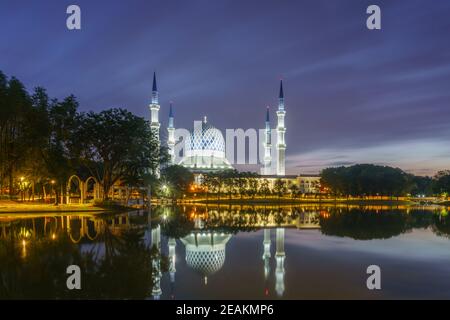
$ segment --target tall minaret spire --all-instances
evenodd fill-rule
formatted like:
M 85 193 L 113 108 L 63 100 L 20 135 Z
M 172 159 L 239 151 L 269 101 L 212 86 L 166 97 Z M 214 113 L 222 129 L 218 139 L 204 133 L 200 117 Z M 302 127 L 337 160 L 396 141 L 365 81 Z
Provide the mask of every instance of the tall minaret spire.
M 167 143 L 168 147 L 168 151 L 170 158 L 170 163 L 173 164 L 175 163 L 175 149 L 174 151 L 175 145 L 175 136 L 174 119 L 172 106 L 172 102 L 170 102 L 169 118 L 168 131 L 168 139 Z
M 272 147 L 271 142 L 271 134 L 270 121 L 269 110 L 269 106 L 267 106 L 266 114 L 265 129 L 265 133 L 264 154 L 264 166 L 262 172 L 263 175 L 270 175 L 271 173 L 271 164 L 272 160 L 271 151 Z
M 153 78 L 153 83 L 152 90 L 151 103 L 149 106 L 151 114 L 151 128 L 158 142 L 160 142 L 159 131 L 160 127 L 159 116 L 160 105 L 159 104 L 159 96 L 157 88 L 156 78 L 156 74 L 154 71 Z M 159 178 L 159 168 L 157 168 L 156 173 L 156 174 Z
M 277 143 L 276 147 L 277 151 L 277 161 L 276 174 L 280 176 L 285 175 L 285 151 L 286 147 L 285 140 L 285 134 L 286 130 L 285 125 L 285 114 L 286 114 L 284 102 L 283 82 L 280 79 L 280 84 L 279 99 L 277 115 L 278 122 L 277 127 Z

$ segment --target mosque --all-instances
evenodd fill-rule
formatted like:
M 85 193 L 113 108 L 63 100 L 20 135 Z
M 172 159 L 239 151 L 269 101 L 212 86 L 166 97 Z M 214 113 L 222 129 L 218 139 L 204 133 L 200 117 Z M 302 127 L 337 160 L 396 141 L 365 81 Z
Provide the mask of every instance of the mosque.
M 194 124 L 194 129 L 189 132 L 184 142 L 184 146 L 183 155 L 180 160 L 176 161 L 175 152 L 175 147 L 177 143 L 175 136 L 174 116 L 172 104 L 170 104 L 168 125 L 167 128 L 167 143 L 171 164 L 177 164 L 185 167 L 192 171 L 196 175 L 201 175 L 210 172 L 233 169 L 232 163 L 226 158 L 225 141 L 221 131 L 209 123 L 208 124 L 206 116 L 200 124 Z M 320 180 L 319 176 L 310 175 L 306 176 L 302 175 L 286 175 L 286 169 L 285 165 L 286 155 L 286 142 L 285 138 L 286 134 L 285 119 L 286 115 L 283 85 L 282 79 L 280 81 L 278 100 L 278 108 L 276 112 L 277 121 L 276 132 L 276 144 L 275 146 L 276 154 L 274 158 L 272 156 L 272 129 L 270 125 L 270 117 L 269 108 L 267 108 L 265 121 L 264 140 L 263 144 L 264 152 L 260 174 L 262 178 L 266 179 L 273 184 L 276 179 L 282 179 L 291 184 L 297 184 L 301 192 L 308 193 L 318 193 Z M 151 127 L 160 144 L 160 130 L 161 124 L 159 120 L 159 95 L 156 78 L 156 73 L 154 73 L 150 108 Z

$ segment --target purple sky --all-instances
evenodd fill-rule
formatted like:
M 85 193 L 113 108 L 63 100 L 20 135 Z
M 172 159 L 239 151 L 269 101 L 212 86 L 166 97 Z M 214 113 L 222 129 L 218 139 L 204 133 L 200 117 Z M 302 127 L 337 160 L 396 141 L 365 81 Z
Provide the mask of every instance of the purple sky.
M 284 78 L 287 118 L 287 173 L 314 173 L 324 166 L 367 162 L 392 165 L 420 174 L 432 174 L 437 170 L 450 167 L 450 0 L 402 0 L 395 1 L 335 0 L 277 0 L 103 1 L 22 1 L 2 0 L 0 4 L 0 70 L 10 76 L 15 75 L 30 89 L 38 85 L 46 87 L 51 96 L 61 98 L 72 93 L 79 99 L 82 110 L 100 110 L 112 107 L 124 107 L 136 114 L 147 117 L 153 69 L 157 71 L 161 105 L 161 120 L 167 121 L 169 100 L 174 100 L 175 124 L 190 129 L 195 121 L 207 115 L 210 122 L 219 128 L 263 128 L 266 105 L 275 106 L 280 75 Z M 66 9 L 69 4 L 78 4 L 82 11 L 82 31 L 70 31 L 65 28 Z M 382 31 L 369 31 L 366 27 L 366 7 L 372 4 L 380 5 L 382 12 Z

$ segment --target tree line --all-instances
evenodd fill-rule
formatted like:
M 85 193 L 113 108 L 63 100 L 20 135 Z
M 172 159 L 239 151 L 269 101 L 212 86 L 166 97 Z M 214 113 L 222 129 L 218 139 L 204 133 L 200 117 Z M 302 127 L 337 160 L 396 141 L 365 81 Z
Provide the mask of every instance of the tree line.
M 9 78 L 0 71 L 0 194 L 6 194 L 11 198 L 17 196 L 21 189 L 28 188 L 40 195 L 50 192 L 51 184 L 59 196 L 66 193 L 66 185 L 70 176 L 74 174 L 86 177 L 94 176 L 101 186 L 103 198 L 107 198 L 112 185 L 119 181 L 129 185 L 140 186 L 148 184 L 154 178 L 156 169 L 160 163 L 168 162 L 167 150 L 161 147 L 151 130 L 149 122 L 123 109 L 114 108 L 98 112 L 79 112 L 79 104 L 75 97 L 71 95 L 61 100 L 50 98 L 44 88 L 38 87 L 32 92 L 28 92 L 23 84 L 14 77 Z
M 323 169 L 321 173 L 321 182 L 322 186 L 328 189 L 328 192 L 336 196 L 386 196 L 397 197 L 409 195 L 422 195 L 426 196 L 439 195 L 447 195 L 450 191 L 450 171 L 440 171 L 433 177 L 427 177 L 417 176 L 405 172 L 398 168 L 369 164 L 359 164 L 346 167 L 343 166 Z
M 206 174 L 202 179 L 203 192 L 205 193 L 207 197 L 211 194 L 215 194 L 219 200 L 221 195 L 226 195 L 230 200 L 233 195 L 238 195 L 241 199 L 245 196 L 253 198 L 257 195 L 265 198 L 271 195 L 276 195 L 280 197 L 289 191 L 293 196 L 299 194 L 299 188 L 297 184 L 288 182 L 280 178 L 272 182 L 256 173 L 252 172 L 238 172 L 240 171 L 230 169 Z

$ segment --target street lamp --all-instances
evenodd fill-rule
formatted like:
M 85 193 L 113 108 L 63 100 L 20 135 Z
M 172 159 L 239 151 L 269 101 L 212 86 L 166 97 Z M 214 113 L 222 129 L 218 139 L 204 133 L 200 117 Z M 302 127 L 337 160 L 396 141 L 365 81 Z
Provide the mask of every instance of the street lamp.
M 21 176 L 20 179 L 20 185 L 19 183 L 21 194 L 21 201 L 24 202 L 24 178 L 25 180 L 24 176 Z
M 55 197 L 54 203 L 56 206 L 57 202 L 57 196 L 54 188 L 55 182 L 56 184 L 55 180 L 51 180 L 50 182 L 52 186 L 52 193 L 53 193 Z

